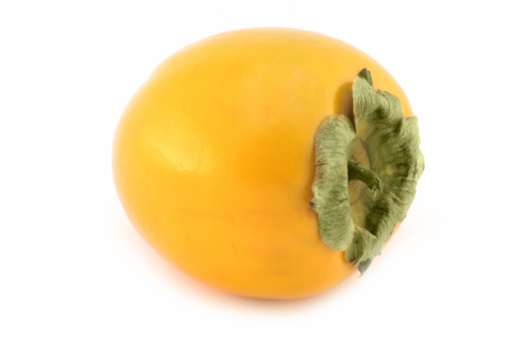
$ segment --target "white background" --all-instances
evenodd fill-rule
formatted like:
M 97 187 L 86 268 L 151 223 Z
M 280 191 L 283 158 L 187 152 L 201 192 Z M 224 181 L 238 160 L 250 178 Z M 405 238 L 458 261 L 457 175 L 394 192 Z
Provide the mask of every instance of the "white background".
M 506 223 L 505 98 L 506 80 L 505 23 L 501 1 L 257 1 L 86 1 L 1 1 L 0 8 L 0 337 L 256 337 L 458 337 L 506 337 L 504 321 L 506 298 L 505 258 Z M 381 63 L 401 83 L 419 119 L 426 170 L 419 183 L 418 194 L 402 227 L 362 279 L 355 276 L 330 291 L 308 299 L 289 301 L 268 301 L 243 298 L 217 291 L 185 276 L 156 254 L 137 234 L 125 216 L 114 189 L 110 163 L 113 131 L 126 103 L 158 63 L 177 50 L 201 38 L 227 30 L 260 26 L 279 26 L 299 28 L 331 35 L 360 48 Z

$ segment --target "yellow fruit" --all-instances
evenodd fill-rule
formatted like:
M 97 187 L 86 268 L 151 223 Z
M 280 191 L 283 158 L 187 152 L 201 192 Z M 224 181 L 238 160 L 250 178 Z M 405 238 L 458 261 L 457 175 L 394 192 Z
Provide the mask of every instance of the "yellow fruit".
M 186 274 L 215 287 L 244 296 L 281 299 L 305 297 L 329 289 L 356 271 L 356 267 L 346 261 L 343 252 L 331 249 L 320 240 L 318 229 L 318 216 L 309 205 L 312 195 L 311 186 L 315 175 L 314 143 L 315 133 L 324 119 L 333 114 L 352 116 L 351 83 L 361 69 L 366 68 L 373 74 L 375 87 L 392 93 L 400 100 L 405 116 L 412 116 L 410 105 L 398 84 L 378 63 L 356 48 L 330 37 L 301 30 L 277 28 L 263 28 L 234 31 L 210 37 L 187 47 L 168 58 L 157 68 L 127 106 L 116 131 L 113 153 L 113 171 L 118 194 L 129 218 L 137 230 L 154 249 Z

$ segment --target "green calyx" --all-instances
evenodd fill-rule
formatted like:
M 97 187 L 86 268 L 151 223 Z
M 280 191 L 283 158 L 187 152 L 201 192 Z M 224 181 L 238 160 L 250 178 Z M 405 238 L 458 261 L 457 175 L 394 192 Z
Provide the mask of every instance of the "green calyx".
M 424 168 L 424 158 L 419 149 L 420 141 L 416 117 L 403 118 L 400 103 L 396 97 L 380 90 L 374 91 L 370 72 L 363 69 L 352 85 L 353 97 L 354 123 L 344 115 L 333 115 L 324 120 L 318 130 L 315 138 L 316 172 L 312 188 L 314 196 L 311 202 L 313 209 L 318 213 L 319 229 L 322 241 L 335 250 L 344 251 L 346 260 L 358 265 L 361 274 L 366 270 L 374 257 L 381 253 L 382 248 L 391 235 L 396 224 L 404 219 L 415 195 L 416 183 Z

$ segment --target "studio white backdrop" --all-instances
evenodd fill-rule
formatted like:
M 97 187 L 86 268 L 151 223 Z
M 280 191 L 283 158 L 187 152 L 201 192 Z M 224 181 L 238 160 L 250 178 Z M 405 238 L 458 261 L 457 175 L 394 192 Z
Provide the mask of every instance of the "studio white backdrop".
M 0 7 L 0 337 L 218 337 L 318 337 L 433 337 L 456 336 L 505 337 L 504 318 L 506 300 L 504 262 L 506 183 L 505 177 L 505 50 L 503 33 L 506 29 L 501 1 L 312 1 L 1 1 Z M 329 291 L 307 299 L 288 301 L 269 301 L 244 298 L 217 291 L 183 275 L 154 252 L 134 230 L 123 211 L 113 186 L 111 166 L 112 136 L 126 103 L 158 63 L 180 48 L 205 37 L 228 30 L 265 26 L 293 27 L 323 33 L 345 41 L 371 55 L 391 73 L 404 89 L 419 120 L 426 168 L 407 219 L 382 254 L 363 277 L 354 276 Z

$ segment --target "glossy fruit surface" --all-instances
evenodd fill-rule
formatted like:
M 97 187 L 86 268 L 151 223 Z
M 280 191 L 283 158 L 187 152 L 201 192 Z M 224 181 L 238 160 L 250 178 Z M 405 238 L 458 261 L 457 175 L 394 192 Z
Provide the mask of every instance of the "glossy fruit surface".
M 207 38 L 187 47 L 168 58 L 157 68 L 127 106 L 116 131 L 113 153 L 113 170 L 117 191 L 128 216 L 137 230 L 160 254 L 185 273 L 214 287 L 245 296 L 282 299 L 306 297 L 328 289 L 356 271 L 356 267 L 345 261 L 343 252 L 332 250 L 321 241 L 318 230 L 318 217 L 308 204 L 312 197 L 311 185 L 314 178 L 314 137 L 319 126 L 325 118 L 332 114 L 352 115 L 351 83 L 361 69 L 367 67 L 373 75 L 375 87 L 394 94 L 401 102 L 404 116 L 412 116 L 408 101 L 397 83 L 379 64 L 362 52 L 334 38 L 302 30 L 275 28 L 261 28 L 229 32 Z

